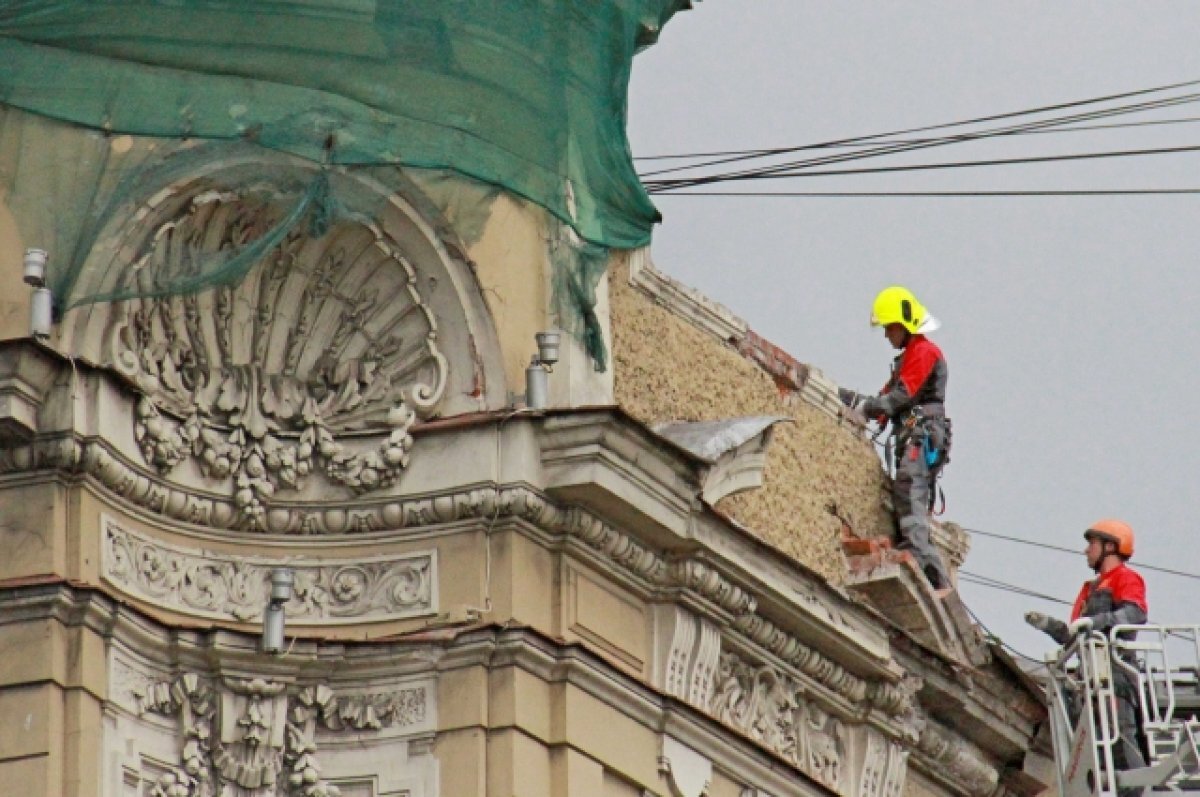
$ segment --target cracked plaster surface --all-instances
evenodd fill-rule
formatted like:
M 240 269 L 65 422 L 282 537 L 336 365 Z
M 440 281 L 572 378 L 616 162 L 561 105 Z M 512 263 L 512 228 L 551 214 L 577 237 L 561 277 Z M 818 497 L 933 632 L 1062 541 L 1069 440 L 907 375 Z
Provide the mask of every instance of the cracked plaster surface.
M 891 535 L 892 520 L 880 501 L 888 483 L 870 443 L 791 393 L 782 393 L 770 375 L 725 343 L 706 333 L 629 284 L 628 267 L 622 261 L 610 273 L 615 398 L 625 411 L 646 424 L 675 420 L 695 421 L 754 415 L 786 415 L 795 421 L 776 426 L 761 488 L 720 500 L 717 506 L 761 539 L 837 584 L 845 582 L 846 564 L 840 545 L 842 522 L 829 511 L 831 503 L 859 536 Z

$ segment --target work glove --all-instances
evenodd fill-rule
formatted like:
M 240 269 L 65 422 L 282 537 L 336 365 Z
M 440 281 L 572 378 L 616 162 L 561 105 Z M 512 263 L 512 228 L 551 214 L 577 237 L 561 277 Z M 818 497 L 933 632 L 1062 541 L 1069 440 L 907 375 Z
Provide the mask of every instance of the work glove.
M 1068 630 L 1071 636 L 1075 636 L 1089 632 L 1093 629 L 1094 625 L 1093 617 L 1080 617 L 1070 623 Z
M 1041 631 L 1046 632 L 1051 628 L 1051 618 L 1041 613 L 1033 611 L 1025 612 L 1024 618 L 1027 623 L 1033 627 Z
M 1030 611 L 1025 614 L 1024 618 L 1029 625 L 1047 634 L 1059 644 L 1065 644 L 1070 638 L 1068 626 L 1060 620 L 1045 615 L 1038 612 Z
M 845 406 L 852 409 L 856 408 L 862 401 L 862 396 L 855 391 L 845 388 L 839 387 L 837 391 L 839 398 Z

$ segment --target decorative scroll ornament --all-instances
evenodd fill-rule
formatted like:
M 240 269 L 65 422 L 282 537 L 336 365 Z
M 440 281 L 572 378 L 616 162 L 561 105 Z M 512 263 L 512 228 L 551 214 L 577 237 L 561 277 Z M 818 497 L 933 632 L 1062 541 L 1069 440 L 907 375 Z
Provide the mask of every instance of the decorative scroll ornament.
M 313 564 L 294 561 L 223 557 L 181 549 L 142 537 L 124 529 L 105 518 L 102 562 L 103 578 L 122 591 L 163 606 L 202 616 L 247 621 L 260 617 L 268 599 L 270 570 L 285 565 L 294 572 L 293 598 L 285 605 L 288 616 L 307 623 L 330 623 L 417 616 L 435 612 L 436 553 L 431 551 L 362 562 Z
M 737 729 L 755 741 L 779 754 L 809 776 L 835 791 L 842 791 L 847 750 L 847 732 L 842 722 L 804 700 L 802 688 L 790 678 L 767 666 L 756 666 L 731 653 L 722 653 L 716 686 L 709 710 L 720 721 Z
M 231 487 L 243 527 L 264 531 L 266 512 L 277 492 L 302 490 L 308 476 L 317 473 L 357 494 L 394 484 L 407 464 L 412 439 L 408 431 L 417 418 L 434 412 L 446 388 L 447 361 L 439 350 L 436 318 L 418 291 L 417 272 L 379 228 L 345 222 L 318 239 L 294 229 L 240 283 L 185 296 L 129 300 L 121 305 L 106 346 L 113 366 L 144 391 L 135 418 L 135 436 L 147 462 L 166 475 L 191 458 L 203 477 Z M 198 273 L 204 260 L 237 251 L 279 221 L 277 205 L 249 189 L 241 193 L 208 191 L 194 196 L 144 238 L 127 273 L 143 295 L 153 295 L 155 273 Z M 375 429 L 387 432 L 380 442 L 349 441 L 348 432 Z
M 414 687 L 381 694 L 338 696 L 326 686 L 307 687 L 289 696 L 285 684 L 261 679 L 224 679 L 217 688 L 193 672 L 171 681 L 149 684 L 139 696 L 139 712 L 179 716 L 184 739 L 179 765 L 162 775 L 150 792 L 151 797 L 339 797 L 339 788 L 323 779 L 317 754 L 316 729 L 335 731 L 376 731 L 388 727 L 402 728 L 424 724 L 427 718 L 426 688 Z

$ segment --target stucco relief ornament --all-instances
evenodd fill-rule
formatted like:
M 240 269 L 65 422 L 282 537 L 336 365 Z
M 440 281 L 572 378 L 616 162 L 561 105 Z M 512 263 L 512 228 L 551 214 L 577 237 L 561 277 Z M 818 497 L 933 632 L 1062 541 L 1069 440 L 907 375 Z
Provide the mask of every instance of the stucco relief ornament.
M 268 508 L 279 493 L 299 494 L 314 474 L 358 494 L 395 484 L 409 460 L 412 423 L 434 411 L 445 390 L 448 363 L 438 348 L 436 317 L 418 292 L 416 271 L 379 230 L 359 224 L 340 225 L 318 240 L 294 230 L 236 285 L 184 296 L 136 299 L 122 303 L 108 343 L 112 364 L 144 392 L 134 419 L 134 434 L 146 462 L 166 476 L 191 459 L 202 478 L 229 488 L 240 516 L 233 525 L 265 531 Z M 275 222 L 271 204 L 234 193 L 209 192 L 192 198 L 174 217 L 160 224 L 140 249 L 128 279 L 153 282 L 155 273 L 198 273 L 203 261 L 235 251 Z
M 843 723 L 805 700 L 803 688 L 791 678 L 767 665 L 755 664 L 732 652 L 721 654 L 715 688 L 708 709 L 718 720 L 738 730 L 765 747 L 778 753 L 801 770 L 834 791 L 841 792 L 845 785 L 842 772 L 847 744 L 847 731 Z
M 289 695 L 284 684 L 260 678 L 245 679 L 225 678 L 216 684 L 189 672 L 172 681 L 149 684 L 139 696 L 139 711 L 179 717 L 183 736 L 179 765 L 161 775 L 150 791 L 150 797 L 339 797 L 340 788 L 322 778 L 316 740 L 317 728 L 333 731 L 375 731 L 390 727 L 403 728 L 426 722 L 426 691 L 423 687 L 405 688 L 388 693 L 338 696 L 326 685 L 311 686 Z
M 419 552 L 356 563 L 313 563 L 240 557 L 232 559 L 169 545 L 133 533 L 107 521 L 103 533 L 102 578 L 122 591 L 150 601 L 157 605 L 209 617 L 232 617 L 246 622 L 260 617 L 269 597 L 271 569 L 287 564 L 294 573 L 293 597 L 285 606 L 289 617 L 320 622 L 335 622 L 344 617 L 359 620 L 421 615 L 435 609 L 434 585 L 436 565 L 432 552 Z

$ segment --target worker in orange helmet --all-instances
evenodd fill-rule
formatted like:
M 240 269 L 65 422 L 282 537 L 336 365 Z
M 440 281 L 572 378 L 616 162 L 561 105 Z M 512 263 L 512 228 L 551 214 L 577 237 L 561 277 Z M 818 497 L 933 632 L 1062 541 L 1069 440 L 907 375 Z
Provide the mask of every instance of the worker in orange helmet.
M 910 551 L 933 589 L 938 590 L 951 587 L 950 579 L 941 557 L 932 542 L 930 513 L 933 507 L 937 480 L 949 458 L 951 426 L 944 409 L 948 376 L 947 363 L 939 347 L 925 335 L 941 327 L 939 321 L 921 304 L 910 290 L 901 286 L 890 286 L 877 295 L 872 306 L 871 325 L 882 328 L 889 344 L 901 353 L 895 358 L 890 379 L 878 395 L 868 395 L 844 388 L 837 390 L 841 401 L 864 416 L 892 426 L 895 474 L 892 487 L 892 498 L 897 530 L 897 548 Z
M 1084 534 L 1087 545 L 1084 551 L 1087 563 L 1096 574 L 1095 578 L 1084 583 L 1073 604 L 1069 624 L 1036 612 L 1028 612 L 1024 617 L 1030 625 L 1046 633 L 1063 646 L 1079 634 L 1093 632 L 1107 633 L 1116 626 L 1145 624 L 1148 618 L 1148 605 L 1143 577 L 1127 564 L 1134 552 L 1134 532 L 1126 522 L 1114 519 L 1102 519 L 1091 525 Z M 1138 692 L 1129 674 L 1123 667 L 1113 666 L 1112 671 L 1120 743 L 1114 747 L 1114 761 L 1121 769 L 1136 769 L 1146 766 L 1137 738 Z M 1138 794 L 1137 788 L 1119 791 L 1122 797 Z M 1118 632 L 1123 638 L 1131 638 L 1132 632 Z
M 1148 608 L 1144 582 L 1141 576 L 1127 564 L 1134 552 L 1134 533 L 1129 525 L 1120 520 L 1104 519 L 1093 524 L 1084 534 L 1087 545 L 1084 551 L 1088 565 L 1098 574 L 1095 579 L 1085 582 L 1074 602 L 1069 624 L 1035 612 L 1026 613 L 1027 622 L 1048 634 L 1060 644 L 1066 644 L 1077 634 L 1088 631 L 1106 632 L 1117 625 L 1146 623 Z

